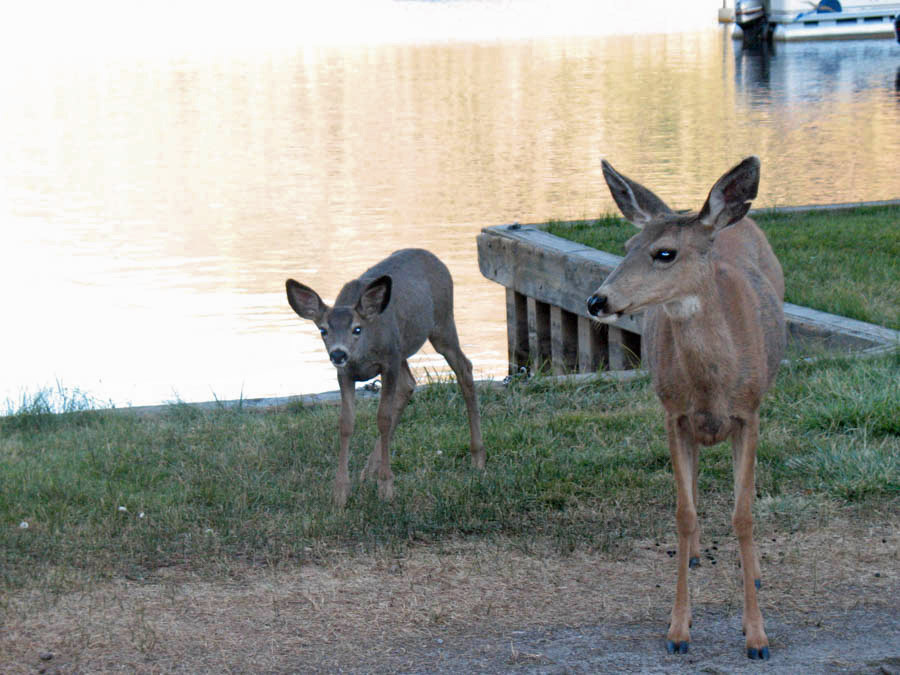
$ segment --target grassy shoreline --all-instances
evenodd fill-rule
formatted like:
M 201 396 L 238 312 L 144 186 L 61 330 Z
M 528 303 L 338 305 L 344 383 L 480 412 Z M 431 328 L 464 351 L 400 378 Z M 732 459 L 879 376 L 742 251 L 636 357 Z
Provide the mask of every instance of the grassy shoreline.
M 0 587 L 17 588 L 51 584 L 67 587 L 79 579 L 121 577 L 140 579 L 176 562 L 213 575 L 231 562 L 272 565 L 358 551 L 401 551 L 420 544 L 438 546 L 458 540 L 495 541 L 527 551 L 540 544 L 566 556 L 576 550 L 626 553 L 638 538 L 664 538 L 671 533 L 674 495 L 660 407 L 646 377 L 630 382 L 559 383 L 538 379 L 480 391 L 489 466 L 483 474 L 469 469 L 464 405 L 455 385 L 437 383 L 416 393 L 397 430 L 394 454 L 396 499 L 388 505 L 379 501 L 373 485 L 356 483 L 345 511 L 334 511 L 329 501 L 336 453 L 337 408 L 326 406 L 260 413 L 236 409 L 201 411 L 179 404 L 161 416 L 145 417 L 107 411 L 87 411 L 34 417 L 13 415 L 0 423 Z M 861 361 L 837 359 L 785 367 L 764 406 L 759 454 L 757 515 L 760 531 L 795 531 L 816 526 L 836 513 L 900 517 L 900 406 L 900 354 Z M 700 512 L 705 536 L 730 536 L 731 480 L 730 447 L 721 444 L 702 453 Z M 375 439 L 375 401 L 360 401 L 351 468 L 354 480 Z

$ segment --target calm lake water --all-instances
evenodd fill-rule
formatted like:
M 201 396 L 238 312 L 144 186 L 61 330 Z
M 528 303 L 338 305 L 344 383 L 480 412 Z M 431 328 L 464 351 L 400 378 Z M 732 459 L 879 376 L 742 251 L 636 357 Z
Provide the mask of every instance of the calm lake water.
M 78 5 L 31 37 L 26 31 L 4 46 L 0 77 L 0 194 L 3 376 L 0 380 L 0 402 L 58 382 L 115 405 L 275 396 L 335 389 L 337 383 L 314 326 L 297 318 L 285 303 L 284 280 L 293 276 L 332 300 L 343 283 L 392 251 L 409 245 L 429 248 L 445 260 L 455 277 L 457 322 L 463 346 L 481 377 L 502 376 L 506 369 L 504 293 L 477 272 L 475 237 L 484 225 L 590 217 L 615 210 L 601 174 L 601 158 L 653 188 L 676 208 L 699 207 L 717 176 L 751 153 L 762 157 L 761 206 L 900 198 L 900 45 L 890 40 L 778 45 L 773 54 L 745 53 L 715 21 L 718 2 L 702 2 L 687 10 L 659 0 L 612 11 L 622 3 L 529 1 L 395 2 L 335 2 L 323 15 L 322 3 L 254 6 L 252 17 L 198 2 L 173 19 L 164 8 L 135 18 L 117 4 Z M 440 358 L 428 347 L 413 362 L 418 371 L 446 371 Z

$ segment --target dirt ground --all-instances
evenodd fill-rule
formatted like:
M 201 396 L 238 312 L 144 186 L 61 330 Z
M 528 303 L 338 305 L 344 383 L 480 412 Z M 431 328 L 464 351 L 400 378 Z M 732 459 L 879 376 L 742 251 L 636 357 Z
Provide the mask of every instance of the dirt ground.
M 0 638 L 0 672 L 5 673 L 248 673 L 599 673 L 603 672 L 694 673 L 772 672 L 781 673 L 900 673 L 900 523 L 865 526 L 832 524 L 827 530 L 782 538 L 758 536 L 763 568 L 762 606 L 772 650 L 770 662 L 747 660 L 740 628 L 742 595 L 734 538 L 708 541 L 701 567 L 690 572 L 694 609 L 691 651 L 684 656 L 665 653 L 665 632 L 674 589 L 674 542 L 638 541 L 626 554 L 604 555 L 577 551 L 571 555 L 519 551 L 510 546 L 465 543 L 412 549 L 401 555 L 339 555 L 330 562 L 277 568 L 229 566 L 211 580 L 184 567 L 168 567 L 141 581 L 118 580 L 92 584 L 85 590 L 58 595 L 40 590 L 12 594 L 0 600 L 3 622 Z

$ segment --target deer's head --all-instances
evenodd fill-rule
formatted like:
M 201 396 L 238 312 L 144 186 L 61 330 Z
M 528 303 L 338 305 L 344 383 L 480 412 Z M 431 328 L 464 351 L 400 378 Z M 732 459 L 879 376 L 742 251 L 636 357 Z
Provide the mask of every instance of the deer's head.
M 286 281 L 286 291 L 289 304 L 300 317 L 313 321 L 318 327 L 331 361 L 335 367 L 342 368 L 351 363 L 363 360 L 378 343 L 380 333 L 378 319 L 390 302 L 392 283 L 390 276 L 382 276 L 364 285 L 358 280 L 349 283 L 341 293 L 341 297 L 358 297 L 354 304 L 328 306 L 314 290 L 292 279 Z M 360 288 L 349 288 L 355 285 Z
M 756 197 L 759 180 L 760 161 L 753 155 L 723 175 L 713 186 L 706 201 L 698 213 L 676 213 L 651 191 L 619 173 L 606 160 L 602 163 L 604 175 L 613 197 L 626 219 L 641 230 L 626 243 L 626 257 L 587 301 L 589 313 L 601 321 L 612 321 L 624 314 L 636 312 L 651 306 L 663 305 L 669 316 L 687 318 L 701 307 L 704 280 L 710 273 L 709 253 L 718 234 L 725 228 L 741 220 L 751 207 L 749 201 Z

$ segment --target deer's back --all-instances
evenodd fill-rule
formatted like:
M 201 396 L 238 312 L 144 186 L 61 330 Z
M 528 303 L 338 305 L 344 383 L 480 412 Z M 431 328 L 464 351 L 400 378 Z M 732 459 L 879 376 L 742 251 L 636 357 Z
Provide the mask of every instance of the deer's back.
M 367 270 L 357 281 L 347 285 L 338 298 L 338 304 L 343 303 L 345 290 L 350 295 L 357 293 L 370 282 L 387 274 L 392 278 L 391 297 L 388 306 L 381 318 L 387 330 L 395 331 L 404 358 L 416 352 L 430 335 L 438 317 L 452 315 L 453 305 L 453 290 L 452 279 L 448 269 L 435 255 L 424 249 L 409 248 L 397 251 Z M 348 297 L 348 304 L 355 304 L 356 298 Z

